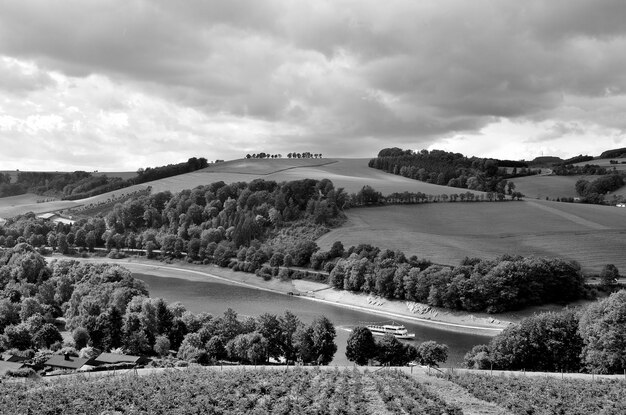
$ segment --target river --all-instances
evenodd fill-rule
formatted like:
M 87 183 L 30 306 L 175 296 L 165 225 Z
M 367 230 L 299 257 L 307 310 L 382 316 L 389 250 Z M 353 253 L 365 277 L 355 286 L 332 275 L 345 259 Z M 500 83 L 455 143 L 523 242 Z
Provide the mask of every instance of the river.
M 136 272 L 135 277 L 144 281 L 148 286 L 151 298 L 161 297 L 170 302 L 182 302 L 189 311 L 196 313 L 208 312 L 214 315 L 221 315 L 229 306 L 241 316 L 256 316 L 266 312 L 278 315 L 283 314 L 285 310 L 289 310 L 296 315 L 304 322 L 308 324 L 317 316 L 324 315 L 332 321 L 336 329 L 338 350 L 331 365 L 352 365 L 345 356 L 346 344 L 350 328 L 366 322 L 381 322 L 390 320 L 383 317 L 377 317 L 371 314 L 282 294 L 218 282 L 200 281 L 191 281 L 174 278 L 159 277 Z M 464 354 L 475 345 L 489 343 L 490 337 L 452 332 L 403 321 L 409 332 L 417 334 L 414 344 L 429 340 L 447 344 L 449 348 L 449 359 L 442 367 L 460 367 Z

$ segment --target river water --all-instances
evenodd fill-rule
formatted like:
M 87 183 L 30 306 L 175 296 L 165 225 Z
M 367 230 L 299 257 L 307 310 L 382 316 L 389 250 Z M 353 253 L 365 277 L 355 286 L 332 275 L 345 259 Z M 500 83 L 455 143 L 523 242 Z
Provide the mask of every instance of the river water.
M 189 281 L 181 279 L 160 277 L 137 273 L 135 277 L 144 281 L 148 285 L 150 296 L 163 298 L 170 302 L 182 302 L 189 311 L 196 313 L 208 312 L 214 315 L 220 315 L 229 307 L 236 311 L 240 317 L 247 316 L 256 316 L 266 312 L 280 315 L 289 310 L 296 315 L 305 323 L 310 323 L 316 316 L 324 315 L 332 321 L 337 331 L 336 341 L 338 349 L 331 365 L 352 365 L 345 356 L 346 344 L 350 329 L 358 324 L 390 321 L 387 318 L 328 304 L 311 301 L 306 299 L 219 282 L 197 281 Z M 491 337 L 458 333 L 424 326 L 411 322 L 401 321 L 409 332 L 417 334 L 413 344 L 430 340 L 447 344 L 449 348 L 449 358 L 443 367 L 460 367 L 464 354 L 475 345 L 488 343 Z

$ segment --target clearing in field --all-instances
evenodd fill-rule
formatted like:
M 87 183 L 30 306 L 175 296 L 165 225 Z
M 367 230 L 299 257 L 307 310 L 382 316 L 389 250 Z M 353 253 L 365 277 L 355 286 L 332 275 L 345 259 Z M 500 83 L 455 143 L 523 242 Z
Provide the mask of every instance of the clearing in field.
M 317 242 L 321 249 L 328 250 L 334 241 L 341 241 L 346 247 L 366 243 L 383 248 L 398 249 L 409 255 L 416 255 L 440 264 L 456 265 L 465 257 L 493 258 L 503 254 L 512 254 L 557 257 L 578 261 L 586 271 L 598 272 L 606 263 L 613 263 L 620 269 L 626 269 L 626 210 L 613 207 L 538 201 L 486 203 L 441 203 L 354 209 L 347 211 L 348 221 L 345 225 L 322 236 Z

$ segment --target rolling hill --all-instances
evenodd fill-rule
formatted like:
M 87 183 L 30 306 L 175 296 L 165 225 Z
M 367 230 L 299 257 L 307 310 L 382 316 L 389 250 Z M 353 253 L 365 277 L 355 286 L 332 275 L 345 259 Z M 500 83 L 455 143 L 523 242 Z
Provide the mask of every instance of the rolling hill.
M 620 269 L 626 269 L 626 209 L 605 206 L 572 204 L 541 201 L 524 201 L 520 202 L 485 203 L 448 203 L 351 209 L 347 211 L 348 223 L 322 236 L 317 242 L 321 249 L 328 250 L 334 241 L 341 241 L 346 247 L 365 243 L 384 248 L 395 249 L 442 264 L 456 265 L 465 257 L 493 258 L 503 254 L 510 254 L 561 257 L 580 262 L 584 270 L 598 272 L 606 263 L 613 263 Z
M 367 167 L 368 159 L 241 159 L 215 164 L 201 170 L 133 186 L 85 199 L 73 201 L 59 201 L 44 203 L 36 203 L 36 196 L 25 197 L 22 203 L 10 202 L 0 198 L 0 217 L 7 218 L 28 212 L 41 213 L 84 206 L 93 206 L 115 200 L 126 195 L 151 187 L 152 192 L 170 191 L 174 193 L 187 189 L 220 181 L 228 183 L 243 181 L 248 182 L 258 178 L 280 182 L 308 178 L 320 180 L 326 178 L 330 179 L 337 188 L 342 187 L 348 193 L 356 193 L 364 186 L 368 185 L 384 194 L 407 191 L 437 195 L 459 193 L 467 190 L 430 184 L 387 173 Z

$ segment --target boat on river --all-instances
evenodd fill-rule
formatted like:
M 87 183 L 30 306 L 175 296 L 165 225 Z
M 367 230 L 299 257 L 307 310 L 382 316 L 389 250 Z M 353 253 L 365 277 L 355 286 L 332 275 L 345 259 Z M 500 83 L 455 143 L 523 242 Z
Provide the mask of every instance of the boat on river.
M 369 324 L 365 327 L 370 330 L 373 335 L 383 336 L 387 334 L 390 334 L 399 339 L 411 340 L 415 338 L 415 333 L 409 333 L 406 328 L 402 325 L 396 324 L 395 322 L 391 322 L 391 324 Z

